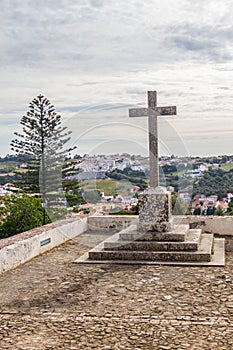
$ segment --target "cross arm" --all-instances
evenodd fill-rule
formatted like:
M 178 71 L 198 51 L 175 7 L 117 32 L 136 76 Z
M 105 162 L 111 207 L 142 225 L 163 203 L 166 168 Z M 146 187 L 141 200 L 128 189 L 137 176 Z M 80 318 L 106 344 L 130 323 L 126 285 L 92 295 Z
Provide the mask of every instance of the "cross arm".
M 155 108 L 156 114 L 157 116 L 176 115 L 177 113 L 177 111 L 176 106 L 168 106 L 166 107 L 157 107 Z M 129 117 L 145 117 L 149 115 L 149 111 L 148 108 L 132 108 L 130 109 L 129 110 Z
M 156 107 L 157 116 L 158 115 L 162 115 L 160 116 L 167 115 L 176 115 L 177 113 L 177 111 L 176 106 L 168 106 L 166 107 Z
M 143 117 L 148 116 L 148 108 L 133 108 L 129 109 L 129 117 Z

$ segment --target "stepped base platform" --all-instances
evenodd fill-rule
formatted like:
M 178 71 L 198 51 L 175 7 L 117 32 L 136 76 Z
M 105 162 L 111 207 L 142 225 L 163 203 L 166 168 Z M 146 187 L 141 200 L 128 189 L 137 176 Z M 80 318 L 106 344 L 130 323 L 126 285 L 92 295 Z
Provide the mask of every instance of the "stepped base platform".
M 151 232 L 141 233 L 137 231 L 137 225 L 130 225 L 127 229 L 115 234 L 104 241 L 76 260 L 75 263 L 103 263 L 126 264 L 178 265 L 201 266 L 225 266 L 225 240 L 220 238 L 214 238 L 213 234 L 203 234 L 200 229 L 189 229 L 189 225 L 180 225 L 174 226 L 173 230 L 169 232 Z

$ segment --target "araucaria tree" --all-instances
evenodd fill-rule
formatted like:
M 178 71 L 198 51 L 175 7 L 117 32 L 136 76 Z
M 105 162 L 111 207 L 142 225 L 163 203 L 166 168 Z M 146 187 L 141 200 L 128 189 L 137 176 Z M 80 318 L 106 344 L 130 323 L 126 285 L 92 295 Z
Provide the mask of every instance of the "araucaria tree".
M 28 155 L 28 171 L 25 175 L 22 182 L 21 187 L 28 192 L 34 193 L 36 192 L 41 193 L 42 201 L 44 207 L 47 207 L 48 201 L 55 192 L 61 190 L 57 188 L 61 181 L 62 165 L 69 152 L 75 148 L 75 147 L 64 149 L 64 145 L 70 140 L 71 131 L 67 131 L 67 127 L 61 125 L 61 116 L 56 113 L 54 107 L 47 98 L 42 95 L 39 95 L 30 102 L 27 114 L 23 116 L 20 122 L 23 128 L 21 133 L 15 132 L 17 138 L 11 141 L 12 150 L 20 154 Z

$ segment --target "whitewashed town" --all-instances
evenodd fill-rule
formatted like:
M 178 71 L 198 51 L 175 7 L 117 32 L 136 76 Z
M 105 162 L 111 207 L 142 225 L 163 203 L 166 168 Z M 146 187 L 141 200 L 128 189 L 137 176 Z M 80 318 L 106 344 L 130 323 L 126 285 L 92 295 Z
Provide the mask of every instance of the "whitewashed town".
M 68 181 L 76 181 L 79 185 L 80 190 L 83 195 L 83 203 L 78 204 L 78 211 L 79 215 L 93 213 L 103 215 L 119 210 L 132 211 L 138 203 L 137 197 L 145 188 L 148 184 L 149 164 L 149 158 L 138 155 L 131 155 L 127 153 L 104 155 L 105 154 L 92 155 L 86 154 L 82 156 L 75 155 L 72 160 L 72 174 L 67 175 L 65 179 Z M 233 166 L 233 156 L 219 156 L 206 158 L 196 157 L 177 157 L 172 155 L 160 157 L 160 176 L 162 184 L 179 199 L 181 205 L 185 204 L 177 214 L 181 214 L 183 210 L 188 208 L 188 213 L 198 215 L 210 215 L 215 213 L 222 215 L 227 212 L 233 193 L 231 186 L 226 187 L 225 193 L 217 193 L 208 186 L 201 191 L 200 182 L 206 182 L 206 177 L 212 174 L 213 178 L 218 176 L 218 172 L 229 175 Z M 0 188 L 0 196 L 10 195 L 20 193 L 20 188 L 17 187 L 15 179 L 16 174 L 27 172 L 27 162 L 23 160 L 12 161 L 12 156 L 8 156 L 2 158 L 0 178 L 1 183 Z M 93 190 L 98 194 L 97 199 L 90 195 Z M 8 180 L 4 184 L 4 179 Z

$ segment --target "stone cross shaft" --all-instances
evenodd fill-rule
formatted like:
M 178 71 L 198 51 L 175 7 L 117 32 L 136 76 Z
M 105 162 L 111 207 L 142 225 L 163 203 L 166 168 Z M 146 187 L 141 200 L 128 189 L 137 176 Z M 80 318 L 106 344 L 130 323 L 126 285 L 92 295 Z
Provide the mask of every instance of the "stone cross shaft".
M 157 107 L 157 91 L 148 91 L 148 108 L 135 108 L 129 109 L 129 117 L 137 117 L 148 116 L 148 124 L 149 128 L 148 132 L 149 136 L 149 147 L 150 169 L 150 187 L 155 188 L 159 186 L 159 167 L 158 144 L 158 134 L 157 117 L 160 116 L 176 115 L 176 106 Z

